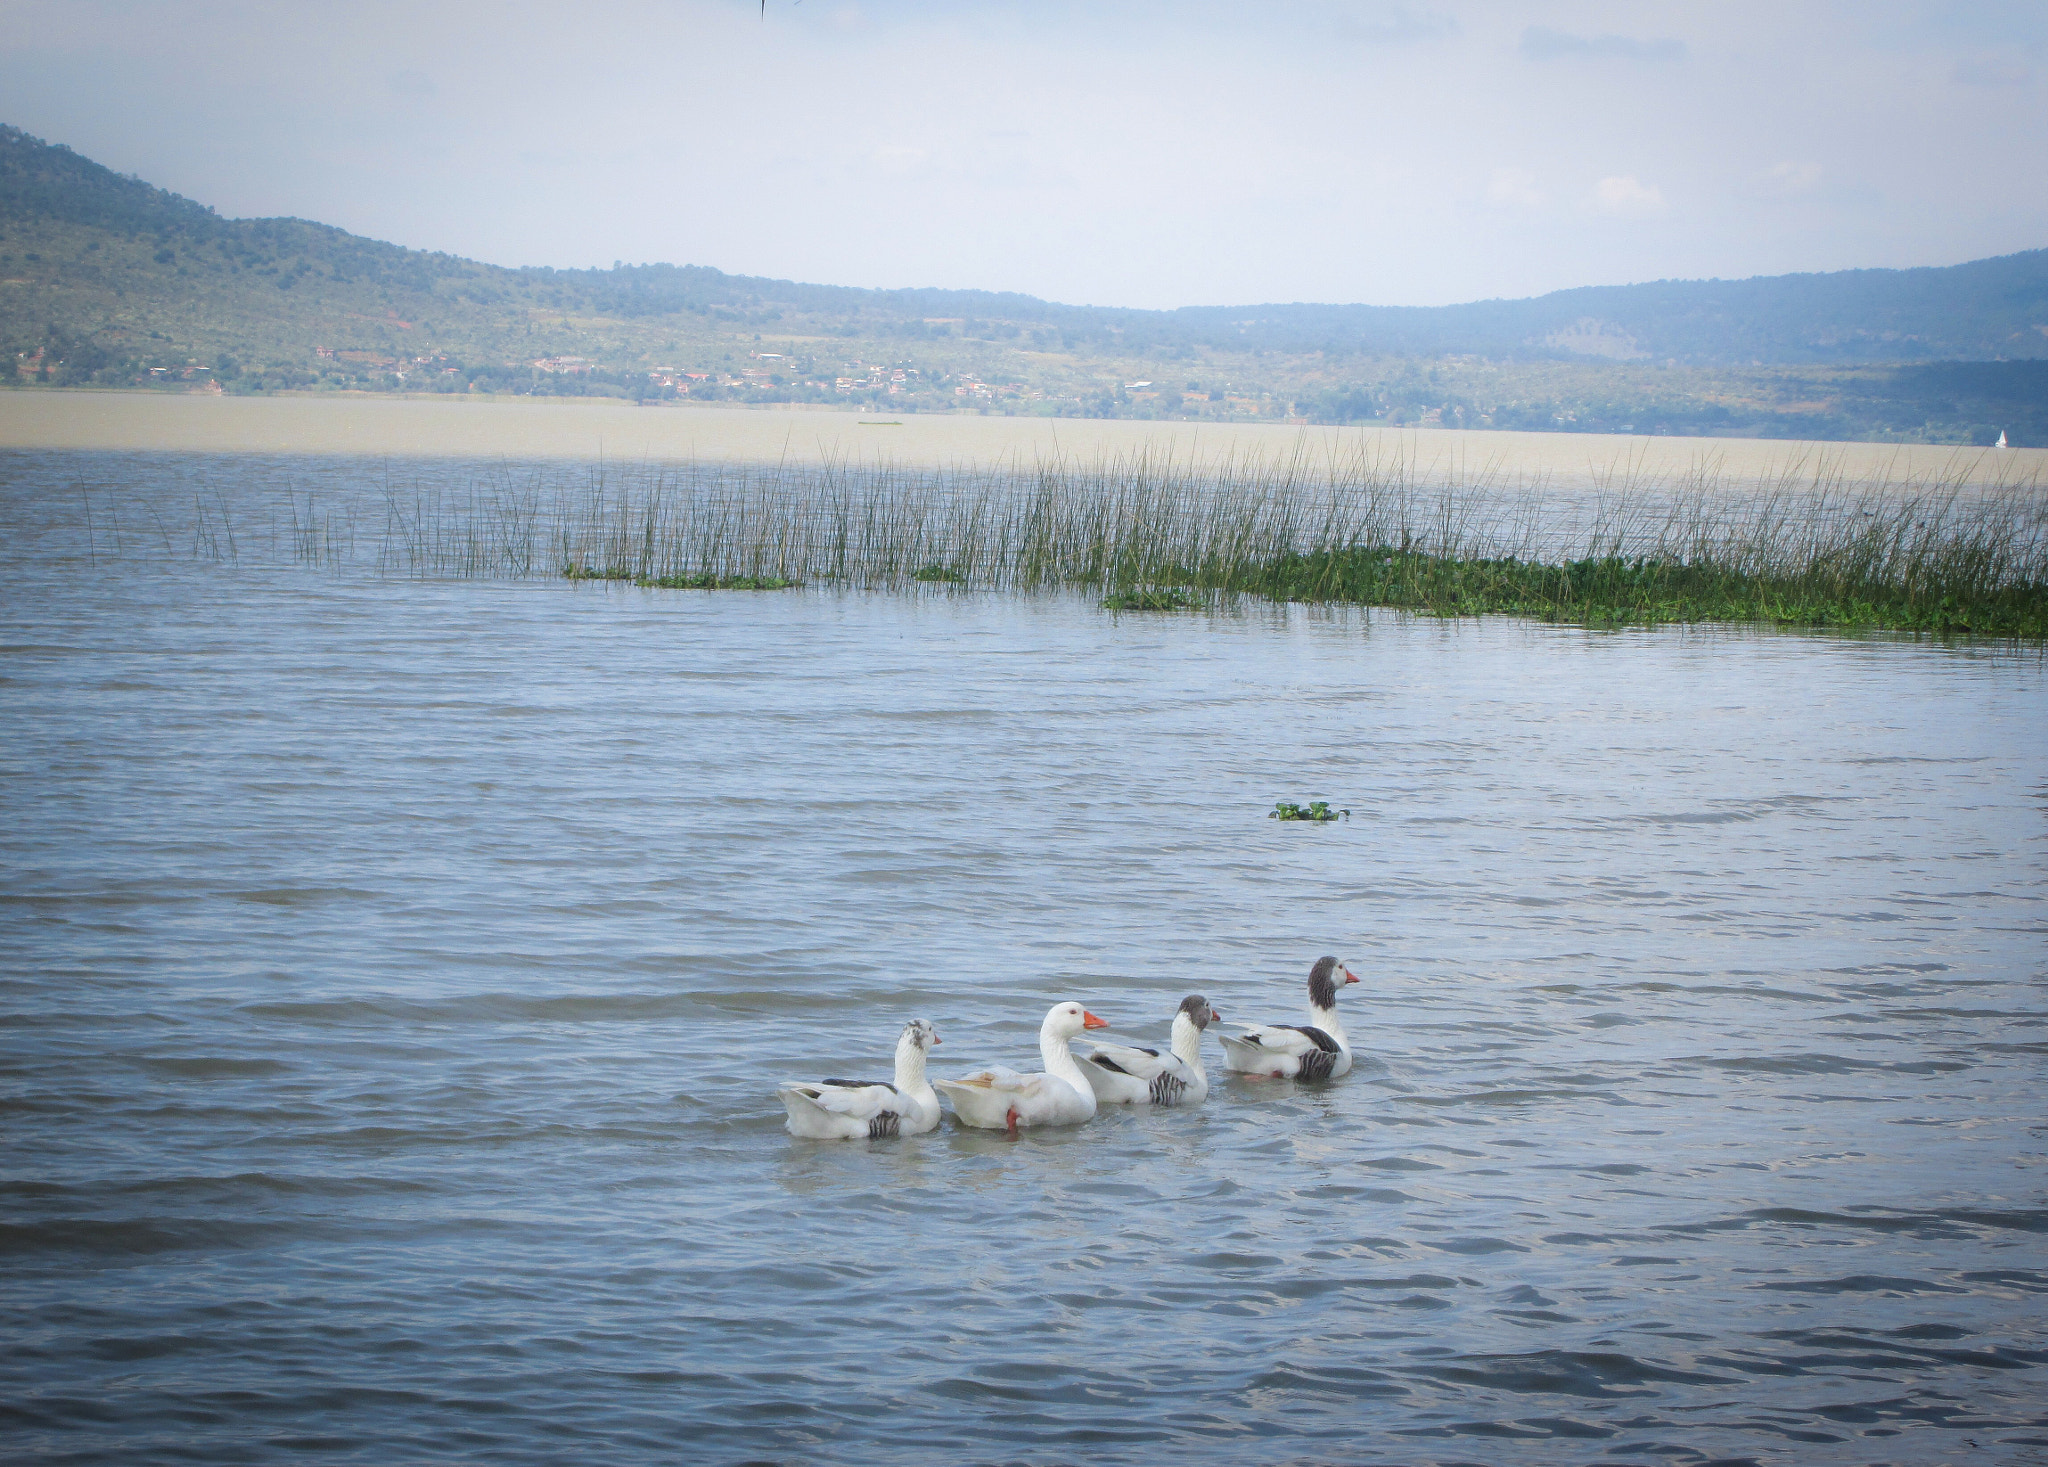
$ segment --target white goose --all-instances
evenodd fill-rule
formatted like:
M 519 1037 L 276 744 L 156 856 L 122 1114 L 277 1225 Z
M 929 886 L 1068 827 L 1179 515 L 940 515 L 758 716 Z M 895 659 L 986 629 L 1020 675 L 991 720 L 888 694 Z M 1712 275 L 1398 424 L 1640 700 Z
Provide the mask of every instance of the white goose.
M 1341 971 L 1343 984 L 1358 983 L 1357 976 L 1333 957 L 1324 956 L 1315 963 L 1308 980 L 1311 1023 L 1304 1025 L 1256 1025 L 1237 1037 L 1222 1036 L 1228 1069 L 1254 1076 L 1322 1080 L 1347 1074 L 1352 1062 L 1352 1052 L 1336 1011 L 1337 973 Z
M 1159 1050 L 1091 1041 L 1092 1053 L 1079 1065 L 1099 1103 L 1165 1106 L 1201 1104 L 1210 1086 L 1200 1054 L 1204 1029 L 1222 1017 L 1201 995 L 1191 995 L 1182 1001 L 1173 1020 L 1171 1050 L 1163 1055 Z
M 1073 1001 L 1054 1004 L 1040 1028 L 1040 1042 L 1045 1071 L 1026 1075 L 998 1065 L 960 1078 L 935 1082 L 951 1098 L 956 1119 L 967 1126 L 1015 1131 L 1021 1127 L 1078 1124 L 1094 1117 L 1098 1101 L 1070 1050 L 1070 1039 L 1087 1029 L 1107 1027 L 1107 1023 Z
M 776 1091 L 788 1110 L 787 1129 L 794 1136 L 816 1139 L 872 1139 L 924 1133 L 936 1127 L 941 1113 L 938 1098 L 926 1076 L 927 1049 L 942 1042 L 935 1028 L 923 1019 L 907 1022 L 896 1046 L 894 1083 L 831 1079 L 815 1082 L 783 1082 Z

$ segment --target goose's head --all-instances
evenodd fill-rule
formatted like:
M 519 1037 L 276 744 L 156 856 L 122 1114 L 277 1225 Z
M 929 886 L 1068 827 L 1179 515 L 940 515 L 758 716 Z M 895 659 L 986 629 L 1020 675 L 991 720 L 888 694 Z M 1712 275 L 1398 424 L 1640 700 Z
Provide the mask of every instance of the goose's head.
M 1360 981 L 1355 973 L 1334 957 L 1326 956 L 1319 959 L 1312 968 L 1308 981 L 1309 992 L 1312 1004 L 1321 1009 L 1334 1010 L 1338 986 Z
M 1087 1029 L 1108 1028 L 1108 1023 L 1088 1011 L 1078 1002 L 1068 1001 L 1052 1006 L 1042 1026 L 1042 1033 L 1069 1039 Z
M 920 1052 L 928 1052 L 930 1048 L 942 1042 L 937 1030 L 929 1021 L 920 1018 L 911 1020 L 907 1023 L 899 1040 L 899 1049 L 908 1046 Z
M 1190 995 L 1180 1003 L 1177 1015 L 1186 1017 L 1199 1030 L 1205 1030 L 1211 1023 L 1221 1021 L 1222 1015 L 1213 1008 L 1205 998 L 1199 995 Z

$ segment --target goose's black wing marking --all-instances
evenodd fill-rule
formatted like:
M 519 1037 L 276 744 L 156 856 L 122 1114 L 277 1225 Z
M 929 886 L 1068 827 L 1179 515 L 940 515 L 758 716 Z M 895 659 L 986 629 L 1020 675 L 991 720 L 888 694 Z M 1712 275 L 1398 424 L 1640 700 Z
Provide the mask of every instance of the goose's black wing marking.
M 818 1083 L 829 1086 L 848 1088 L 866 1088 L 878 1086 L 892 1090 L 896 1088 L 890 1082 L 876 1081 L 863 1081 L 840 1078 L 828 1078 Z
M 1305 1035 L 1316 1045 L 1319 1051 L 1329 1054 L 1340 1053 L 1340 1046 L 1328 1033 L 1313 1025 L 1279 1026 L 1290 1028 Z
M 1297 1078 L 1312 1080 L 1329 1079 L 1339 1055 L 1334 1051 L 1320 1048 L 1301 1057 L 1297 1071 Z
M 1179 1102 L 1189 1087 L 1186 1080 L 1169 1071 L 1163 1071 L 1153 1079 L 1149 1088 L 1151 1103 L 1158 1106 L 1173 1106 Z
M 1094 1054 L 1089 1057 L 1093 1063 L 1105 1069 L 1116 1073 L 1125 1074 L 1130 1073 L 1113 1060 L 1101 1054 Z
M 900 1135 L 901 1115 L 887 1110 L 880 1112 L 868 1122 L 868 1138 L 873 1139 L 894 1138 Z

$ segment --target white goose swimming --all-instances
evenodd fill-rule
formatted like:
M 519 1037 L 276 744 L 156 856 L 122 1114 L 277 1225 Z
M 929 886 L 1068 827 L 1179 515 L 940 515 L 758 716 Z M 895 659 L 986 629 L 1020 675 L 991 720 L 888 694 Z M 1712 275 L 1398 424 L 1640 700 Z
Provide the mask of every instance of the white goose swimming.
M 941 1113 L 938 1098 L 925 1073 L 928 1048 L 942 1042 L 935 1028 L 923 1019 L 907 1022 L 896 1047 L 894 1083 L 831 1079 L 815 1082 L 783 1082 L 776 1091 L 788 1110 L 787 1129 L 792 1135 L 815 1139 L 872 1139 L 924 1133 L 936 1127 Z
M 1343 984 L 1358 983 L 1358 977 L 1334 957 L 1325 956 L 1316 962 L 1308 978 L 1311 1024 L 1302 1025 L 1256 1025 L 1236 1037 L 1221 1035 L 1229 1070 L 1256 1076 L 1320 1080 L 1347 1074 L 1352 1062 L 1352 1052 L 1336 1011 L 1337 973 L 1341 971 Z
M 1026 1075 L 998 1065 L 954 1080 L 935 1082 L 951 1099 L 956 1118 L 967 1126 L 1015 1131 L 1021 1127 L 1080 1124 L 1095 1116 L 1097 1100 L 1070 1049 L 1070 1039 L 1087 1029 L 1107 1027 L 1107 1023 L 1073 1001 L 1054 1004 L 1040 1028 L 1040 1042 L 1045 1071 Z
M 1200 1104 L 1207 1096 L 1209 1084 L 1201 1055 L 1203 1031 L 1222 1017 L 1201 995 L 1191 995 L 1181 1002 L 1173 1020 L 1170 1052 L 1103 1042 L 1091 1042 L 1092 1053 L 1079 1065 L 1099 1103 L 1165 1106 Z

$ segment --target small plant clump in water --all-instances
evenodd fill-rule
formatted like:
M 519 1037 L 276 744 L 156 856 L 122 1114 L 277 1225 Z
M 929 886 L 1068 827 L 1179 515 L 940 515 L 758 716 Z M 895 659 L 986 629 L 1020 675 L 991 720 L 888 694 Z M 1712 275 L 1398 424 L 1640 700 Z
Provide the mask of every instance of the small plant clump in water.
M 669 589 L 769 591 L 800 588 L 802 581 L 769 576 L 678 575 L 680 576 L 636 577 L 634 584 L 643 587 Z
M 913 573 L 912 579 L 919 582 L 938 583 L 964 583 L 967 578 L 965 574 L 957 570 L 938 563 L 934 563 L 923 566 Z
M 614 566 L 595 567 L 573 563 L 564 565 L 562 573 L 565 578 L 574 580 L 627 581 L 638 580 L 638 572 L 630 568 Z
M 1103 598 L 1101 604 L 1104 608 L 1116 611 L 1166 611 L 1196 609 L 1200 604 L 1196 598 L 1180 588 L 1168 587 L 1164 588 L 1130 589 L 1115 592 Z
M 1332 822 L 1341 819 L 1349 819 L 1351 812 L 1347 809 L 1333 809 L 1327 801 L 1310 801 L 1306 806 L 1292 802 L 1278 801 L 1268 817 L 1284 821 Z

